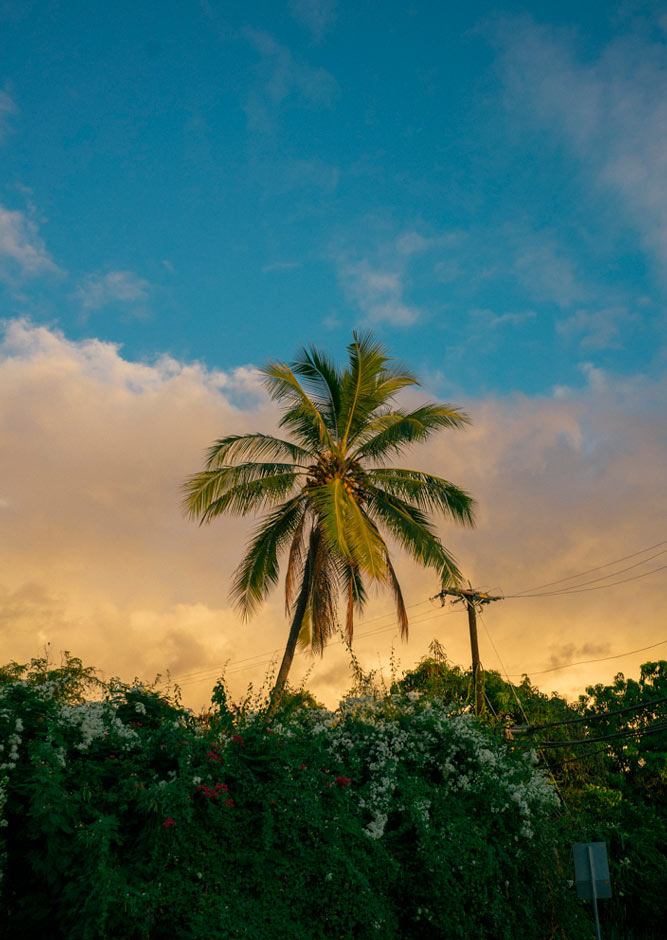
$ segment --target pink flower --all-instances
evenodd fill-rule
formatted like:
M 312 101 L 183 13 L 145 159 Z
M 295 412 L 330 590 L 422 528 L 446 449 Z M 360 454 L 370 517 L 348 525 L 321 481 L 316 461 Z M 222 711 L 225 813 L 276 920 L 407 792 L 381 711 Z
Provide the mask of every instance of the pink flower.
M 352 783 L 351 779 L 341 775 L 336 778 L 334 782 L 336 786 L 343 787 L 347 787 Z
M 227 792 L 228 790 L 228 785 L 221 783 L 216 782 L 215 786 L 215 790 L 218 791 Z
M 166 828 L 171 827 L 176 825 L 175 821 L 172 817 L 168 817 L 162 824 L 162 826 Z
M 305 763 L 301 763 L 299 766 L 300 771 L 301 770 L 305 770 L 306 768 L 306 767 Z
M 238 734 L 234 734 L 231 739 L 233 743 L 239 744 L 240 746 L 244 746 L 244 740 L 242 736 Z
M 231 798 L 229 798 L 224 801 L 224 805 L 228 807 L 234 807 L 234 800 Z

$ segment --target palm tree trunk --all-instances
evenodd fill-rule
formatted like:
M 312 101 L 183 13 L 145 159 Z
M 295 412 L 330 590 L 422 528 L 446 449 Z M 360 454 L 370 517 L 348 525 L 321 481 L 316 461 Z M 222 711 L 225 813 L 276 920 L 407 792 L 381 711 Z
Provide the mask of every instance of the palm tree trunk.
M 272 718 L 276 711 L 292 664 L 297 642 L 307 607 L 311 580 L 313 548 L 311 543 L 304 567 L 303 579 L 287 641 L 286 647 L 273 690 L 272 690 L 266 718 Z

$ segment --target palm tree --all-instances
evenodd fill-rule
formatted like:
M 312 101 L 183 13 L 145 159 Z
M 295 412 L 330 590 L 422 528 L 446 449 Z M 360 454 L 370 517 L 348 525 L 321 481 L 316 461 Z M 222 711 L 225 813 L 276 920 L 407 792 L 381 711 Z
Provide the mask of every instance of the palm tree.
M 260 433 L 224 436 L 209 449 L 205 468 L 184 482 L 186 512 L 204 524 L 221 515 L 264 512 L 232 581 L 231 596 L 246 619 L 254 612 L 278 580 L 281 556 L 286 555 L 285 605 L 292 624 L 271 698 L 270 713 L 277 707 L 298 642 L 321 654 L 337 623 L 337 603 L 342 594 L 346 604 L 345 633 L 352 642 L 354 615 L 364 609 L 369 582 L 386 585 L 394 595 L 401 636 L 408 637 L 408 616 L 383 531 L 420 563 L 434 569 L 443 585 L 458 584 L 461 573 L 440 540 L 428 515 L 434 511 L 464 525 L 473 525 L 473 501 L 467 493 L 450 482 L 430 474 L 387 466 L 388 460 L 443 428 L 460 428 L 470 420 L 461 410 L 445 404 L 428 403 L 412 410 L 397 406 L 394 399 L 403 388 L 419 385 L 414 375 L 389 357 L 385 348 L 370 334 L 353 334 L 345 369 L 338 368 L 325 353 L 314 347 L 303 349 L 292 364 L 270 361 L 261 371 L 272 398 L 283 407 L 280 426 L 289 432 L 290 441 Z

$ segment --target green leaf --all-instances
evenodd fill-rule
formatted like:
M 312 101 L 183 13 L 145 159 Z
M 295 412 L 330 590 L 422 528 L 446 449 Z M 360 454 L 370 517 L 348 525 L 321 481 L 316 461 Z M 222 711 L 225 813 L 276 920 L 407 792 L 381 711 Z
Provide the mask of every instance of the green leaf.
M 286 403 L 287 408 L 280 422 L 280 427 L 287 427 L 294 432 L 301 442 L 309 450 L 323 446 L 333 447 L 334 441 L 321 413 L 302 387 L 290 366 L 282 362 L 272 362 L 261 370 L 265 377 L 265 383 L 273 399 Z
M 232 597 L 245 617 L 248 617 L 265 598 L 273 585 L 277 582 L 279 573 L 279 555 L 294 533 L 304 509 L 302 499 L 298 497 L 287 502 L 265 518 L 257 528 L 244 558 L 234 575 L 231 592 Z
M 367 423 L 363 430 L 357 436 L 358 445 L 354 453 L 356 459 L 370 458 L 379 461 L 392 454 L 401 454 L 407 446 L 425 441 L 434 433 L 442 429 L 463 427 L 471 421 L 465 413 L 447 404 L 425 404 L 410 412 L 397 410 L 387 414 L 379 415 Z
M 309 463 L 313 456 L 311 452 L 291 442 L 260 433 L 253 433 L 244 435 L 229 435 L 218 440 L 209 449 L 207 453 L 206 468 L 210 469 L 233 463 L 240 459 L 246 461 L 262 461 L 268 457 L 270 461 L 279 462 L 288 459 L 296 464 L 300 463 L 305 464 Z
M 468 493 L 446 480 L 424 472 L 393 468 L 375 468 L 367 471 L 367 477 L 377 488 L 391 495 L 407 501 L 425 511 L 440 513 L 463 525 L 474 525 L 474 501 Z
M 202 524 L 226 512 L 241 515 L 245 515 L 275 504 L 287 496 L 303 476 L 303 471 L 297 470 L 290 464 L 261 464 L 252 463 L 201 471 L 188 479 L 183 486 L 186 510 L 191 517 L 198 518 Z
M 345 483 L 341 478 L 335 478 L 329 483 L 309 488 L 308 494 L 320 521 L 330 549 L 372 578 L 383 582 L 386 577 L 386 565 L 385 561 L 386 547 L 376 527 L 363 511 L 354 497 L 348 493 Z
M 390 533 L 407 552 L 420 563 L 437 571 L 441 579 L 453 579 L 455 584 L 461 580 L 461 574 L 452 556 L 448 553 L 435 533 L 425 514 L 419 509 L 375 487 L 369 487 L 368 511 L 371 515 L 387 528 Z

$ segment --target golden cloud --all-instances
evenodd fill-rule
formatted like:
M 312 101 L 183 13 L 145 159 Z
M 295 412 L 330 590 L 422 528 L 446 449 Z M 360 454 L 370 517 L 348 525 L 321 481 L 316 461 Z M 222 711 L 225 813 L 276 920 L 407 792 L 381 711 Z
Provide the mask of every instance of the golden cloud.
M 207 703 L 213 681 L 225 662 L 233 691 L 238 694 L 250 679 L 258 682 L 286 639 L 286 624 L 279 590 L 251 623 L 243 624 L 227 599 L 230 576 L 252 527 L 252 520 L 221 520 L 200 529 L 181 513 L 179 483 L 200 467 L 205 447 L 222 434 L 275 429 L 277 417 L 252 367 L 224 373 L 164 357 L 152 363 L 129 362 L 114 345 L 94 340 L 73 342 L 54 330 L 10 320 L 0 350 L 1 490 L 0 656 L 4 662 L 67 649 L 108 674 L 148 678 L 168 671 L 181 682 L 186 703 L 197 708 Z M 475 424 L 464 432 L 447 432 L 412 455 L 409 462 L 461 484 L 479 500 L 478 528 L 464 531 L 443 525 L 442 534 L 475 587 L 509 595 L 584 571 L 664 540 L 666 509 L 664 478 L 667 450 L 663 410 L 665 384 L 634 379 L 614 380 L 590 369 L 584 387 L 541 398 L 514 396 L 466 402 Z M 642 561 L 639 556 L 564 585 L 582 585 L 581 593 L 505 599 L 486 608 L 479 632 L 484 665 L 517 674 L 527 670 L 541 687 L 576 695 L 591 681 L 607 681 L 619 670 L 635 674 L 640 662 L 666 655 L 664 647 L 627 657 L 537 674 L 579 660 L 598 660 L 662 641 L 659 608 L 666 572 L 608 587 L 592 580 Z M 365 668 L 389 668 L 392 643 L 405 668 L 418 661 L 434 636 L 444 645 L 451 660 L 465 665 L 469 659 L 466 616 L 459 606 L 441 609 L 427 599 L 439 589 L 432 576 L 398 555 L 397 567 L 412 618 L 410 643 L 398 645 L 388 600 L 379 595 L 358 627 L 355 649 Z M 312 668 L 307 682 L 314 693 L 332 705 L 349 685 L 349 658 L 340 644 L 333 644 L 322 659 L 296 658 L 295 681 Z M 630 579 L 666 563 L 667 553 L 617 576 Z

